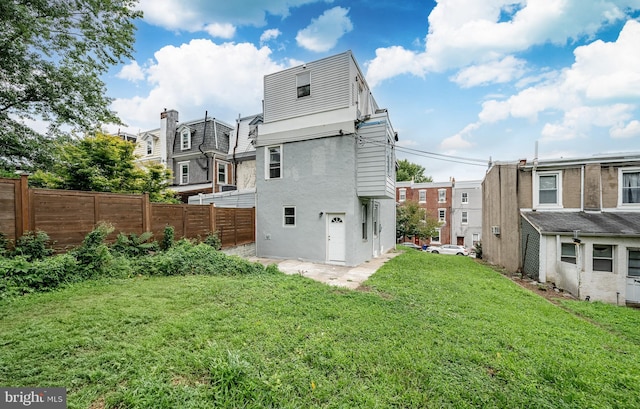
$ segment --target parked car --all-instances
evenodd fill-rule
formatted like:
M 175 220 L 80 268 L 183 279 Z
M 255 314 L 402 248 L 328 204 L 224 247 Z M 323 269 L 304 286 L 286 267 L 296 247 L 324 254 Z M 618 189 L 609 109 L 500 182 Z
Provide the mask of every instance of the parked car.
M 403 242 L 405 243 L 400 243 L 401 246 L 403 246 L 411 248 L 418 250 L 422 250 L 422 248 L 418 245 L 412 242 Z
M 446 244 L 439 246 L 433 246 L 429 247 L 427 251 L 436 254 L 443 254 L 462 255 L 467 256 L 470 254 L 468 249 L 463 246 L 459 245 Z

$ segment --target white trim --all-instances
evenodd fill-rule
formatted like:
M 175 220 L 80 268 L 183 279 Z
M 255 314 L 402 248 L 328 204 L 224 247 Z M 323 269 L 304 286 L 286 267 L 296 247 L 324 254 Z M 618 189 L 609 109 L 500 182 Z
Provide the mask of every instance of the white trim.
M 270 145 L 265 147 L 265 180 L 274 179 L 283 179 L 283 144 L 277 145 Z M 280 162 L 280 172 L 279 177 L 270 177 L 270 149 L 275 148 L 279 148 Z
M 419 203 L 426 203 L 427 192 L 426 189 L 420 189 L 419 192 Z M 422 195 L 424 195 L 424 198 L 421 198 Z
M 230 174 L 228 167 L 229 163 L 225 161 L 220 160 L 216 160 L 216 183 L 219 185 L 224 185 L 229 184 L 229 172 Z M 224 168 L 224 179 L 225 179 L 222 183 L 219 179 L 219 167 L 221 164 Z
M 446 203 L 446 189 L 438 189 L 438 203 Z M 443 196 L 442 198 L 440 197 Z
M 180 137 L 180 150 L 182 151 L 191 149 L 191 132 L 190 128 L 186 127 L 183 127 L 180 131 L 179 133 Z M 187 138 L 188 146 L 184 147 L 184 140 L 186 134 Z
M 405 202 L 406 200 L 406 193 L 407 189 L 405 188 L 399 188 L 399 202 Z
M 444 224 L 446 224 L 446 208 L 438 208 L 438 221 Z M 440 215 L 440 212 L 443 212 L 443 216 L 441 219 Z
M 533 173 L 533 209 L 559 209 L 563 208 L 562 197 L 562 170 L 558 170 L 554 171 L 543 171 L 539 172 L 535 171 Z M 539 180 L 540 176 L 556 176 L 556 203 L 539 203 Z
M 623 197 L 622 193 L 623 183 L 623 173 L 640 173 L 640 167 L 629 167 L 627 168 L 618 168 L 618 208 L 631 209 L 640 209 L 640 203 L 623 203 Z
M 185 185 L 189 184 L 189 176 L 190 171 L 189 167 L 189 163 L 188 161 L 186 162 L 178 162 L 177 164 L 179 172 L 178 173 L 178 185 Z M 186 181 L 187 182 L 183 181 L 183 169 L 186 168 L 187 170 L 186 177 L 187 177 Z
M 283 214 L 282 212 L 283 217 L 282 221 L 283 225 L 283 227 L 287 228 L 291 228 L 296 227 L 297 221 L 297 211 L 296 206 L 290 205 L 284 205 L 282 209 L 283 209 Z M 286 218 L 288 217 L 293 217 L 293 224 L 287 224 L 286 222 Z M 293 210 L 293 215 L 286 215 L 285 213 L 286 209 L 290 209 L 292 208 Z

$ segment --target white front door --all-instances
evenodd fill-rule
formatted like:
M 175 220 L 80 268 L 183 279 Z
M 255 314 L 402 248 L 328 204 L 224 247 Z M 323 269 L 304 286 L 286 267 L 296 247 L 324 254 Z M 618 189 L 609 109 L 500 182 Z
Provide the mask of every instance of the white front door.
M 640 249 L 628 249 L 628 264 L 627 281 L 625 298 L 627 302 L 634 303 L 640 303 Z
M 345 263 L 346 247 L 346 238 L 345 215 L 344 213 L 327 213 L 327 261 L 333 263 Z

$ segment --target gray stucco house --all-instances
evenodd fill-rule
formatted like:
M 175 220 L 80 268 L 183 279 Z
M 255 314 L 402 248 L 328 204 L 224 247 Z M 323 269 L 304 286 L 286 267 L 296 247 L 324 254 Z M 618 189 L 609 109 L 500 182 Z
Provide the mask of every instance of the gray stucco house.
M 260 257 L 287 258 L 341 265 L 357 265 L 386 252 L 395 246 L 395 143 L 397 139 L 386 110 L 378 107 L 352 53 L 348 51 L 343 53 L 264 76 L 264 102 L 263 123 L 259 124 L 256 140 L 256 255 Z

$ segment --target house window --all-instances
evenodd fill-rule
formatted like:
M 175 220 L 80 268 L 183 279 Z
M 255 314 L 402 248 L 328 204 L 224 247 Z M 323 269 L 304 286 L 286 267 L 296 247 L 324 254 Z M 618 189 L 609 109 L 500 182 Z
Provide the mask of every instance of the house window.
M 431 240 L 429 240 L 433 243 L 440 243 L 441 229 L 436 229 L 436 235 L 431 237 Z
M 184 128 L 180 133 L 181 146 L 181 150 L 187 150 L 191 148 L 191 134 L 190 129 Z
M 187 162 L 183 162 L 178 164 L 180 173 L 180 180 L 179 184 L 183 185 L 189 183 L 189 163 Z
M 379 229 L 379 222 L 378 224 L 379 216 L 379 205 L 378 203 L 374 203 L 374 209 L 372 217 L 373 219 L 373 233 L 374 237 L 378 237 Z
M 438 209 L 438 221 L 444 223 L 446 218 L 446 209 Z
M 534 205 L 544 207 L 562 207 L 562 188 L 561 190 L 562 182 L 561 172 L 538 172 L 534 180 Z
M 146 141 L 146 153 L 147 155 L 151 155 L 153 152 L 153 141 L 150 139 Z
M 367 237 L 368 228 L 367 221 L 368 213 L 368 205 L 364 202 L 361 207 L 361 213 L 362 219 L 361 223 L 362 231 L 362 238 L 363 240 L 367 240 L 368 236 Z
M 628 249 L 628 276 L 640 276 L 640 249 Z
M 399 189 L 399 201 L 402 202 L 406 201 L 406 189 Z
M 296 211 L 295 207 L 291 206 L 286 206 L 285 205 L 283 214 L 284 220 L 284 225 L 287 226 L 295 226 L 296 222 Z
M 227 182 L 227 164 L 223 162 L 218 162 L 217 171 L 217 180 L 219 184 L 226 184 Z
M 474 233 L 473 235 L 472 233 L 472 243 L 474 247 L 475 247 L 478 242 L 479 242 L 480 238 L 478 233 Z
M 267 148 L 267 163 L 268 167 L 267 172 L 268 176 L 267 179 L 274 179 L 281 178 L 281 169 L 282 165 L 281 158 L 281 146 L 273 146 Z
M 466 211 L 462 211 L 461 214 L 461 223 L 464 224 L 468 224 L 468 212 Z
M 299 98 L 311 95 L 310 94 L 310 71 L 306 71 L 296 75 L 297 96 Z
M 461 203 L 464 204 L 468 204 L 468 193 L 466 192 L 462 192 L 461 195 Z
M 613 245 L 601 245 L 593 244 L 593 271 L 613 272 Z
M 640 204 L 640 169 L 635 169 L 629 170 L 620 170 L 620 184 L 621 188 L 620 190 L 621 204 L 626 205 L 636 205 Z
M 421 203 L 425 203 L 426 201 L 426 190 L 419 190 L 419 202 Z
M 438 192 L 438 201 L 439 203 L 443 203 L 446 202 L 446 190 L 444 189 L 439 189 Z
M 576 264 L 576 244 L 572 243 L 562 243 L 561 246 L 561 261 L 573 264 Z

